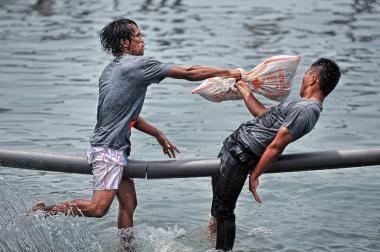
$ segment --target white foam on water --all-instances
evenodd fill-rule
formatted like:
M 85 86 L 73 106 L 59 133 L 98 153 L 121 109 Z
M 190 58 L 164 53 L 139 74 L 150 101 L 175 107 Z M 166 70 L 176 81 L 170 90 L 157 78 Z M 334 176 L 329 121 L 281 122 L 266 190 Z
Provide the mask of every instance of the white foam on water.
M 132 250 L 145 252 L 146 251 L 165 252 L 174 251 L 193 251 L 193 249 L 184 245 L 182 240 L 186 235 L 186 230 L 175 225 L 173 226 L 169 226 L 165 228 L 161 227 L 154 227 L 147 224 L 141 224 L 137 225 L 132 229 L 123 230 L 120 235 L 123 238 L 133 233 L 134 238 L 132 242 L 126 242 L 124 245 L 127 249 Z
M 0 236 L 0 251 L 103 251 L 96 237 L 90 232 L 87 224 L 85 218 L 71 217 L 63 215 L 59 215 L 48 217 L 41 211 L 30 213 L 26 202 L 20 193 L 13 189 L 5 180 L 0 178 Z
M 28 212 L 30 205 L 23 197 L 21 192 L 17 191 L 3 179 L 0 177 L 0 251 L 110 251 L 146 251 L 163 252 L 182 251 L 180 252 L 194 251 L 194 249 L 184 244 L 188 239 L 186 229 L 176 226 L 156 227 L 145 224 L 141 224 L 137 225 L 131 229 L 119 230 L 115 227 L 111 227 L 101 230 L 93 230 L 87 222 L 87 218 L 67 216 L 61 214 L 46 217 L 44 211 Z M 133 238 L 128 243 L 128 237 L 133 233 Z
M 265 237 L 270 236 L 274 233 L 271 230 L 265 227 L 256 227 L 258 228 L 254 228 L 246 234 L 248 235 L 246 236 L 251 237 Z

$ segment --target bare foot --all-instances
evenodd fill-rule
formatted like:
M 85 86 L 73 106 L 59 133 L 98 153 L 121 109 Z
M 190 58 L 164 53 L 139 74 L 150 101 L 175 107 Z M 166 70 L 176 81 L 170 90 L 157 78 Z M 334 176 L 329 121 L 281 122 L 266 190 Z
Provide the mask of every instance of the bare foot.
M 216 232 L 216 219 L 213 217 L 211 217 L 207 227 L 209 233 L 212 234 Z
M 42 201 L 38 201 L 33 207 L 25 210 L 25 215 L 29 216 L 30 215 L 34 215 L 36 211 L 41 210 L 41 211 L 45 211 L 46 206 Z
M 45 203 L 41 201 L 38 201 L 31 209 L 31 211 L 36 212 L 34 211 L 40 210 L 44 211 L 46 207 Z
M 216 238 L 216 219 L 213 217 L 211 217 L 209 222 L 207 226 L 206 235 L 206 237 L 210 242 L 215 244 Z
M 135 237 L 133 233 L 133 228 L 129 228 L 125 229 L 119 229 L 119 235 L 121 244 L 124 248 L 126 251 L 135 252 L 136 252 L 135 243 Z

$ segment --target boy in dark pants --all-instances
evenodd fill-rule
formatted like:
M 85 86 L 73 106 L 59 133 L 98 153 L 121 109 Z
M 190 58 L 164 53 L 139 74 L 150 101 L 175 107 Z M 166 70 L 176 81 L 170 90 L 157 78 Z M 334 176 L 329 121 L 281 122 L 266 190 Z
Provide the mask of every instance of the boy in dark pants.
M 288 144 L 300 138 L 312 130 L 316 123 L 322 110 L 323 101 L 338 83 L 340 76 L 340 70 L 336 63 L 329 59 L 321 58 L 312 64 L 305 73 L 300 92 L 301 99 L 297 101 L 290 101 L 281 103 L 269 109 L 265 107 L 253 96 L 245 82 L 241 81 L 237 82 L 236 86 L 241 94 L 248 109 L 255 118 L 241 125 L 234 133 L 227 137 L 219 154 L 221 160 L 220 173 L 212 178 L 213 199 L 211 210 L 212 217 L 209 224 L 210 232 L 217 232 L 216 249 L 225 251 L 233 249 L 236 228 L 234 210 L 236 206 L 236 202 L 249 173 L 250 175 L 249 188 L 258 204 L 262 202 L 256 190 L 259 183 L 258 178 L 267 167 L 279 157 Z

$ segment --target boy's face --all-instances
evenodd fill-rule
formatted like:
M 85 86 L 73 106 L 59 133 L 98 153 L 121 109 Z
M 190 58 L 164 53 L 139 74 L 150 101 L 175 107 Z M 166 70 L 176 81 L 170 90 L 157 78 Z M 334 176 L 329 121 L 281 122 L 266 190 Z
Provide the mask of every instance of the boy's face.
M 131 26 L 132 30 L 132 35 L 129 47 L 129 53 L 133 55 L 144 55 L 144 40 L 140 32 L 140 30 L 137 26 L 133 25 Z
M 303 97 L 306 89 L 307 89 L 310 84 L 311 83 L 315 81 L 316 75 L 316 69 L 312 67 L 309 67 L 305 72 L 302 83 L 300 91 L 300 96 Z

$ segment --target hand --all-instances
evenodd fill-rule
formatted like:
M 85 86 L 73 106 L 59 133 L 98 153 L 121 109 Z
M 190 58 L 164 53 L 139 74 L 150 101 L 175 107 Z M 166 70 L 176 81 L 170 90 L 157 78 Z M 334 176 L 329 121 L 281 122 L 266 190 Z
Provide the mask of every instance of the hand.
M 240 69 L 233 69 L 235 70 L 230 70 L 230 78 L 234 78 L 238 81 L 240 80 L 242 76 L 242 71 L 244 70 Z
M 247 83 L 243 81 L 239 80 L 241 81 L 236 82 L 235 85 L 239 92 L 242 96 L 244 98 L 248 97 L 250 93 L 251 93 Z
M 259 202 L 257 203 L 262 204 L 262 201 L 256 190 L 257 190 L 257 188 L 259 184 L 259 179 L 257 178 L 252 177 L 254 176 L 250 176 L 249 186 L 249 190 L 252 192 L 254 199 L 255 197 L 256 202 Z
M 161 134 L 159 134 L 157 138 L 156 138 L 159 144 L 162 146 L 164 154 L 168 155 L 171 158 L 176 158 L 176 156 L 175 152 L 180 153 L 180 152 L 175 145 L 172 144 L 166 137 L 162 132 Z

